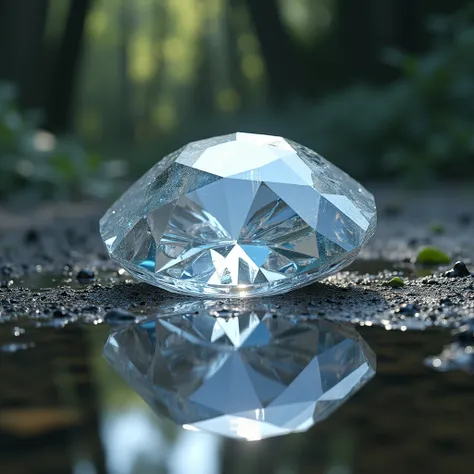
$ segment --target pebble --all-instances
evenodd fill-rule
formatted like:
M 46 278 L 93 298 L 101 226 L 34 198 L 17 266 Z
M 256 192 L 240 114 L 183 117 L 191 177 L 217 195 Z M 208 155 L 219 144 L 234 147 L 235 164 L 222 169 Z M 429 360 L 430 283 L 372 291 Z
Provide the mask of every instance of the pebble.
M 459 223 L 463 226 L 469 226 L 472 222 L 473 218 L 471 214 L 467 213 L 463 213 L 459 215 L 458 218 Z
M 454 265 L 452 269 L 446 272 L 445 271 L 445 276 L 450 278 L 463 277 L 471 276 L 471 273 L 464 262 L 460 261 L 459 261 L 454 264 Z
M 32 228 L 32 229 L 27 230 L 24 237 L 25 242 L 29 244 L 35 243 L 39 241 L 39 234 L 37 230 Z
M 53 311 L 52 316 L 55 318 L 66 318 L 70 316 L 69 312 L 63 307 L 60 308 Z
M 119 308 L 115 308 L 107 312 L 104 317 L 104 321 L 108 323 L 113 325 L 118 324 L 128 323 L 132 323 L 136 321 L 136 317 L 135 315 L 124 310 Z
M 96 277 L 96 275 L 94 271 L 89 269 L 82 269 L 77 273 L 76 278 L 79 283 L 87 283 L 95 281 Z

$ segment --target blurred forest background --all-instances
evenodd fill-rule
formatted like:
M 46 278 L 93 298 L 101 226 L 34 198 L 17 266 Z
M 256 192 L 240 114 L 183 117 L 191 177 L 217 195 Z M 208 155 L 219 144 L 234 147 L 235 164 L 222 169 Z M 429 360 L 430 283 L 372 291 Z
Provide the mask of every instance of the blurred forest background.
M 360 179 L 399 179 L 419 186 L 432 183 L 437 179 L 473 179 L 474 171 L 474 12 L 468 0 L 213 0 L 0 0 L 0 198 L 19 194 L 33 198 L 109 197 L 119 192 L 121 184 L 135 178 L 164 155 L 189 141 L 239 130 L 282 135 L 310 146 Z

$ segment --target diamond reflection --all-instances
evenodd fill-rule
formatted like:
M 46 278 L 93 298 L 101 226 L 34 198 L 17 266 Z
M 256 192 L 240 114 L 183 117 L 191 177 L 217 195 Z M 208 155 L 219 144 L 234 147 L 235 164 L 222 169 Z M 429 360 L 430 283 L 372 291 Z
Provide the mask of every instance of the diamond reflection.
M 275 311 L 262 304 L 229 307 L 203 303 L 163 314 L 151 320 L 113 332 L 109 337 L 104 349 L 104 356 L 119 374 L 128 382 L 157 413 L 171 419 L 189 430 L 210 432 L 230 437 L 253 440 L 307 430 L 316 423 L 324 419 L 375 375 L 375 355 L 352 326 L 320 319 L 305 318 L 287 311 Z

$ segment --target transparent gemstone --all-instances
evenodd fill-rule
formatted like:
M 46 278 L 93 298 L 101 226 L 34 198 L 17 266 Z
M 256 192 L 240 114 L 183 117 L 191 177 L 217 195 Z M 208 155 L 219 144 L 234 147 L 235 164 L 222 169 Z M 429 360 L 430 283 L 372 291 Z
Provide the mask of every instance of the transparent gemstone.
M 375 375 L 375 356 L 352 326 L 321 320 L 304 321 L 294 315 L 272 312 L 261 306 L 245 310 L 216 311 L 210 308 L 164 316 L 111 333 L 104 349 L 104 356 L 116 370 L 157 413 L 170 419 L 187 429 L 208 432 L 230 437 L 252 440 L 304 431 L 325 418 Z
M 282 293 L 325 277 L 351 263 L 373 234 L 376 226 L 376 210 L 373 196 L 352 178 L 310 149 L 280 137 L 241 133 L 193 142 L 163 159 L 131 187 L 111 208 L 101 220 L 101 234 L 110 256 L 134 276 L 151 284 L 179 293 L 217 297 L 241 297 Z

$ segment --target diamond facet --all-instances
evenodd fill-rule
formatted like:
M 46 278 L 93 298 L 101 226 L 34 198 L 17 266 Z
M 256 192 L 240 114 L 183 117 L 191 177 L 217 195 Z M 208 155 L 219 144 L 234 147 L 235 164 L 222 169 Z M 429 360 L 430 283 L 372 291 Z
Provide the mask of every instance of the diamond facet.
M 217 312 L 209 308 L 161 317 L 111 333 L 104 349 L 104 356 L 121 376 L 131 385 L 156 412 L 189 429 L 210 432 L 225 436 L 254 440 L 306 430 L 332 413 L 375 374 L 375 356 L 352 326 L 321 320 L 303 321 L 295 315 L 276 314 L 261 306 L 246 310 Z
M 241 133 L 192 142 L 163 159 L 131 187 L 111 208 L 101 220 L 101 234 L 111 257 L 136 277 L 154 285 L 179 293 L 216 297 L 242 297 L 282 293 L 323 278 L 351 263 L 373 234 L 376 226 L 376 210 L 373 196 L 351 177 L 308 148 L 280 137 Z

